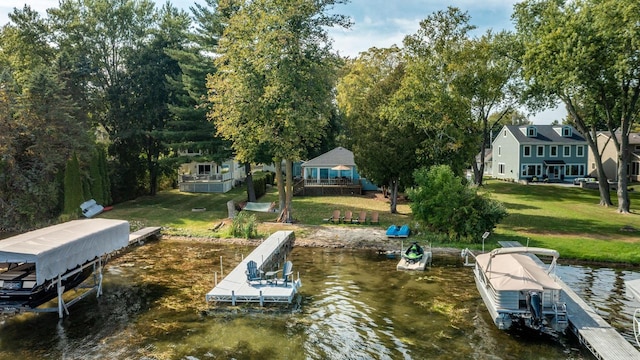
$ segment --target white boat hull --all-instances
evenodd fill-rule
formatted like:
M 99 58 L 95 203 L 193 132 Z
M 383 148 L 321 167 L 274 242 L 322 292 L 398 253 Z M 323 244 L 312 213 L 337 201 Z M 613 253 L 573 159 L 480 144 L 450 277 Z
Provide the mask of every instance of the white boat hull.
M 432 253 L 429 251 L 425 251 L 420 261 L 411 262 L 404 258 L 401 259 L 397 265 L 397 270 L 403 270 L 424 271 L 427 265 L 431 263 Z

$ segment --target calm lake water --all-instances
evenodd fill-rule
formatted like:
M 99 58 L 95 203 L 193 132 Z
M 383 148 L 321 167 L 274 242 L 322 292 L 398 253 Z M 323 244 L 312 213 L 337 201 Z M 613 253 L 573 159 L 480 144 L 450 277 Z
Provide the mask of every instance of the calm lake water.
M 459 259 L 453 257 L 435 258 L 433 267 L 425 272 L 412 273 L 395 271 L 396 262 L 370 251 L 295 248 L 289 257 L 302 280 L 300 311 L 292 311 L 270 307 L 259 309 L 242 306 L 220 310 L 205 303 L 204 296 L 214 285 L 214 272 L 220 272 L 220 257 L 225 272 L 230 271 L 253 247 L 231 247 L 207 243 L 162 240 L 137 247 L 110 261 L 106 270 L 103 296 L 97 299 L 92 295 L 73 306 L 68 317 L 59 321 L 56 314 L 35 314 L 3 315 L 0 319 L 0 359 L 202 359 L 591 359 L 590 353 L 579 347 L 572 337 L 549 338 L 531 334 L 511 334 L 496 330 L 475 287 L 471 269 L 462 267 Z M 634 342 L 631 322 L 632 312 L 640 304 L 626 297 L 623 281 L 640 277 L 640 273 L 632 271 L 574 266 L 561 266 L 557 273 L 630 340 Z

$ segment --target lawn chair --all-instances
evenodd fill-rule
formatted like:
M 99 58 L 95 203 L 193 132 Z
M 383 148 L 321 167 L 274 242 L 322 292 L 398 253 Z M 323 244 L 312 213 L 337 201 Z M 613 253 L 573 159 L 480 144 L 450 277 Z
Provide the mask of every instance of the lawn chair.
M 345 216 L 343 220 L 344 223 L 352 223 L 353 219 L 353 215 L 352 211 L 348 210 L 347 210 L 345 214 Z
M 293 266 L 291 261 L 286 261 L 283 266 L 281 280 L 283 281 L 283 285 L 286 287 L 288 282 L 292 281 L 291 277 L 293 273 L 292 266 Z
M 365 224 L 367 216 L 366 217 L 367 212 L 365 211 L 361 211 L 359 212 L 359 216 L 357 219 L 353 219 L 352 222 L 352 223 L 361 224 Z
M 292 273 L 292 261 L 288 261 L 284 263 L 283 268 L 275 271 L 270 271 L 266 273 L 267 283 L 274 285 L 278 285 L 278 280 L 282 280 L 285 287 L 290 280 L 289 278 Z M 278 279 L 277 274 L 281 272 L 283 273 L 280 279 Z
M 341 218 L 340 214 L 340 210 L 334 210 L 331 218 L 329 218 L 329 222 L 336 223 L 340 223 L 342 219 Z
M 378 212 L 373 212 L 371 217 L 370 224 L 374 224 L 379 225 L 379 216 Z
M 252 260 L 247 263 L 247 269 L 245 273 L 246 273 L 247 277 L 247 282 L 250 283 L 254 281 L 257 281 L 262 282 L 262 271 L 257 268 L 257 263 Z

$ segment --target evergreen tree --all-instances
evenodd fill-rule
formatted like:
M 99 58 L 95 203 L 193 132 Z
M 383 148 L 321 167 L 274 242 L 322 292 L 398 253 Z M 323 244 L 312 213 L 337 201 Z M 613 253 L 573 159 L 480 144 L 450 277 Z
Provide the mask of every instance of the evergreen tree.
M 78 159 L 75 153 L 68 161 L 65 169 L 64 186 L 64 207 L 63 214 L 78 215 L 80 211 L 79 205 L 84 202 L 83 193 L 82 180 L 80 174 L 80 167 Z

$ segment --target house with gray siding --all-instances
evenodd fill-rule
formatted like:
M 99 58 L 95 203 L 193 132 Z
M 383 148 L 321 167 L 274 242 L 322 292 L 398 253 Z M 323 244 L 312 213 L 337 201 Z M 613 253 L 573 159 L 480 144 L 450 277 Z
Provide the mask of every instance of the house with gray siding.
M 557 182 L 570 181 L 578 177 L 583 177 L 587 174 L 588 146 L 584 137 L 574 128 L 568 125 L 505 125 L 492 142 L 492 178 L 515 181 L 544 181 Z

